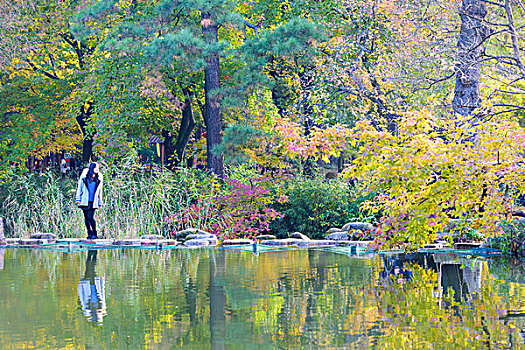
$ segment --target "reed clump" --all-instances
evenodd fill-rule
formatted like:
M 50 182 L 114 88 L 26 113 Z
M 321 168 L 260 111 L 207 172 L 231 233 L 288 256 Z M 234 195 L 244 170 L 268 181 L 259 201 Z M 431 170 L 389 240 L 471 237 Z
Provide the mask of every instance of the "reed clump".
M 152 174 L 144 172 L 140 166 L 128 166 L 106 168 L 104 172 L 103 207 L 96 212 L 97 230 L 100 238 L 114 238 L 137 237 L 146 234 L 166 235 L 168 232 L 164 219 L 171 213 L 178 211 L 197 197 L 206 196 L 206 190 L 200 185 L 201 179 L 205 176 L 192 169 L 182 169 L 176 172 L 165 171 Z M 28 174 L 14 177 L 0 185 L 0 216 L 5 219 L 6 237 L 25 237 L 39 232 L 53 233 L 60 237 L 68 238 L 85 236 L 85 231 L 82 212 L 76 205 L 74 198 L 78 179 L 62 180 L 52 172 L 40 175 Z

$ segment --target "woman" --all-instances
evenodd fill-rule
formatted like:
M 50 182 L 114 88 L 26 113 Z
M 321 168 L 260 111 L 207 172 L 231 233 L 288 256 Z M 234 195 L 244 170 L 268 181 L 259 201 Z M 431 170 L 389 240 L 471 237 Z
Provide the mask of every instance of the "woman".
M 77 204 L 83 211 L 87 233 L 88 234 L 87 239 L 98 239 L 96 228 L 96 224 L 94 218 L 95 209 L 101 208 L 102 204 L 102 197 L 103 177 L 99 169 L 99 163 L 94 162 L 89 165 L 89 168 L 83 170 L 79 180 L 76 195 L 76 200 Z

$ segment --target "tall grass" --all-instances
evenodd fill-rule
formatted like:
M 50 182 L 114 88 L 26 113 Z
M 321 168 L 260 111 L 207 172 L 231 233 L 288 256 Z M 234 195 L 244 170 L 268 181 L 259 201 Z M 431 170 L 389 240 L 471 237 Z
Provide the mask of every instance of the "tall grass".
M 135 237 L 146 234 L 156 234 L 165 235 L 167 231 L 163 219 L 191 202 L 195 196 L 200 196 L 203 189 L 199 184 L 199 174 L 183 169 L 176 173 L 167 171 L 151 175 L 142 173 L 137 168 L 112 168 L 105 175 L 103 193 L 103 206 L 95 215 L 99 237 L 108 238 L 116 238 Z M 64 181 L 50 173 L 40 175 L 24 175 L 16 177 L 0 186 L 0 215 L 6 219 L 6 235 L 12 237 L 22 237 L 41 232 L 54 233 L 61 237 L 82 237 L 86 235 L 82 212 L 76 205 L 74 196 L 78 179 L 68 179 Z

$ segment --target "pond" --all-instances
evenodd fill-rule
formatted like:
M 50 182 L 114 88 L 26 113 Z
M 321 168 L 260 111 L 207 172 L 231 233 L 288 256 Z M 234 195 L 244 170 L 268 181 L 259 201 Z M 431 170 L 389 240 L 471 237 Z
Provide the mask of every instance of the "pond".
M 448 254 L 380 255 L 353 256 L 318 250 L 282 250 L 257 254 L 219 249 L 176 249 L 164 251 L 123 249 L 66 253 L 27 249 L 0 249 L 0 349 L 36 348 L 133 349 L 302 349 L 337 348 L 341 349 L 468 348 L 525 348 L 525 267 L 520 261 L 460 257 Z

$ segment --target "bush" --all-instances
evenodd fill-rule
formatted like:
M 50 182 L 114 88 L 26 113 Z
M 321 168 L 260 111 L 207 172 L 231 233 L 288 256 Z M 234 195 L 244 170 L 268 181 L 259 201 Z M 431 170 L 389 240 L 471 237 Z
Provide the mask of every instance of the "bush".
M 521 255 L 525 254 L 525 222 L 520 220 L 514 219 L 507 223 L 502 224 L 501 227 L 503 232 L 500 235 L 489 238 L 490 247 L 498 249 L 507 254 Z
M 251 178 L 235 179 L 227 178 L 215 195 L 200 198 L 195 202 L 190 203 L 186 206 L 181 208 L 165 219 L 174 231 L 192 227 L 209 231 L 222 238 L 226 239 L 243 237 L 248 238 L 253 238 L 259 234 L 268 231 L 270 222 L 282 216 L 279 212 L 269 207 L 271 203 L 284 200 L 278 190 L 279 186 L 275 179 L 258 176 Z
M 332 227 L 341 227 L 349 222 L 364 221 L 376 223 L 380 214 L 368 218 L 365 213 L 360 211 L 361 204 L 374 197 L 372 193 L 362 197 L 346 182 L 338 180 L 325 181 L 321 178 L 310 179 L 304 178 L 296 178 L 288 181 L 285 185 L 283 192 L 288 197 L 288 201 L 284 203 L 274 203 L 273 208 L 282 213 L 284 217 L 273 222 L 270 227 L 271 232 L 281 237 L 286 236 L 292 232 L 299 231 L 315 239 L 323 238 L 326 231 Z

